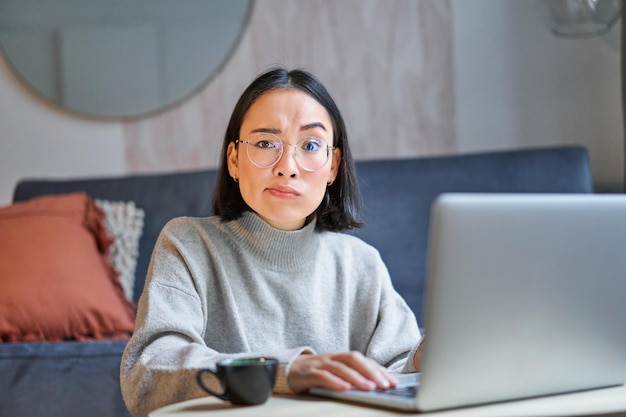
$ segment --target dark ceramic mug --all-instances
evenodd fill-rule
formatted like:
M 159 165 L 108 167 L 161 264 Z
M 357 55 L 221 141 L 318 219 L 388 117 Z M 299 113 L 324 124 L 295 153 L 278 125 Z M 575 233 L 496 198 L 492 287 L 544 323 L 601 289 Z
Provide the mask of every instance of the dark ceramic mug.
M 197 374 L 197 380 L 201 388 L 212 395 L 236 405 L 255 405 L 265 403 L 273 391 L 278 365 L 278 360 L 273 358 L 259 357 L 254 358 L 245 358 L 224 360 L 217 363 L 217 369 L 200 369 Z M 215 375 L 220 381 L 223 391 L 222 393 L 215 392 L 211 388 L 207 387 L 203 379 L 203 373 L 209 373 Z

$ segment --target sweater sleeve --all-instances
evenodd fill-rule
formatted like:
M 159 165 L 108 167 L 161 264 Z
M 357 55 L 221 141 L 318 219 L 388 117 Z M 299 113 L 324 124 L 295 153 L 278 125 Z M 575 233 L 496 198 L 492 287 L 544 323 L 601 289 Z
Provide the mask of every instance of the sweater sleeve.
M 120 368 L 120 379 L 123 396 L 128 408 L 135 417 L 142 417 L 157 408 L 173 403 L 209 395 L 197 385 L 196 376 L 198 370 L 204 368 L 214 368 L 217 362 L 224 359 L 239 357 L 265 356 L 278 358 L 280 364 L 274 391 L 284 393 L 291 392 L 286 380 L 289 367 L 295 358 L 302 353 L 314 353 L 312 349 L 305 346 L 264 352 L 218 352 L 205 343 L 204 332 L 211 317 L 206 317 L 205 307 L 202 301 L 206 296 L 190 272 L 194 269 L 188 264 L 187 255 L 173 235 L 168 235 L 166 226 L 157 243 L 143 293 L 139 302 L 135 330 L 124 352 Z M 223 391 L 216 378 L 206 384 L 218 392 Z
M 369 341 L 366 356 L 370 357 L 386 367 L 393 372 L 416 372 L 413 361 L 421 336 L 417 321 L 413 312 L 405 301 L 393 287 L 388 271 L 381 258 L 375 271 L 380 280 L 381 290 L 376 327 Z

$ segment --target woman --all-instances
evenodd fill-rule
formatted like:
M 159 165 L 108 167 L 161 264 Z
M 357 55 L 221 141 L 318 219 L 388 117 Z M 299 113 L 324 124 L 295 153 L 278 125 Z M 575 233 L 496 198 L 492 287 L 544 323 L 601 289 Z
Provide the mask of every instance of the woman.
M 360 198 L 342 116 L 324 86 L 311 74 L 298 70 L 273 69 L 261 75 L 244 91 L 234 110 L 225 135 L 213 218 L 175 218 L 164 227 L 155 247 L 145 287 L 139 305 L 135 332 L 126 348 L 121 365 L 121 387 L 129 410 L 138 417 L 164 405 L 206 395 L 196 384 L 196 369 L 208 367 L 225 358 L 263 355 L 277 357 L 280 362 L 275 393 L 302 393 L 314 386 L 341 390 L 387 388 L 397 383 L 389 371 L 414 372 L 419 366 L 417 346 L 420 335 L 414 315 L 393 287 L 387 270 L 377 250 L 353 236 L 339 232 L 361 226 L 356 217 Z

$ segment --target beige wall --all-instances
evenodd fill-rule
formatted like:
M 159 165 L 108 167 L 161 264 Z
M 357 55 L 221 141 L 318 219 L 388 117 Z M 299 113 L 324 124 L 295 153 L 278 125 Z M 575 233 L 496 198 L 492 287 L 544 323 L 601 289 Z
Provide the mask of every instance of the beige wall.
M 589 150 L 596 187 L 601 191 L 621 191 L 624 175 L 624 133 L 622 119 L 620 65 L 620 50 L 621 22 L 607 35 L 584 39 L 563 39 L 552 35 L 545 17 L 545 3 L 541 0 L 530 1 L 500 0 L 454 0 L 453 4 L 455 81 L 457 101 L 457 140 L 460 152 L 552 145 L 575 144 L 586 146 Z
M 58 110 L 36 99 L 18 82 L 4 62 L 0 60 L 0 204 L 9 204 L 14 184 L 22 177 L 65 177 L 110 175 L 216 165 L 216 153 L 230 112 L 239 93 L 255 74 L 274 63 L 311 68 L 326 83 L 343 110 L 357 157 L 421 155 L 574 143 L 589 147 L 596 184 L 603 189 L 621 189 L 623 165 L 623 138 L 620 97 L 618 28 L 602 37 L 585 40 L 564 40 L 553 37 L 542 19 L 541 1 L 505 0 L 306 0 L 258 0 L 249 31 L 224 71 L 197 96 L 173 111 L 134 123 L 90 121 Z
M 407 1 L 353 0 L 318 0 L 314 1 L 262 0 L 256 2 L 248 27 L 237 50 L 222 71 L 200 94 L 178 108 L 157 117 L 125 124 L 130 171 L 141 172 L 192 168 L 217 165 L 224 132 L 232 109 L 240 93 L 255 75 L 278 63 L 290 68 L 304 68 L 318 75 L 336 99 L 347 124 L 352 149 L 356 158 L 397 157 L 451 152 L 456 150 L 451 13 L 449 1 L 435 0 Z
M 4 61 L 0 58 L 0 205 L 7 204 L 11 201 L 12 193 L 17 181 L 24 177 L 65 177 L 121 174 L 126 171 L 125 152 L 123 137 L 123 129 L 121 123 L 105 123 L 85 120 L 57 110 L 28 92 L 25 88 L 12 74 Z

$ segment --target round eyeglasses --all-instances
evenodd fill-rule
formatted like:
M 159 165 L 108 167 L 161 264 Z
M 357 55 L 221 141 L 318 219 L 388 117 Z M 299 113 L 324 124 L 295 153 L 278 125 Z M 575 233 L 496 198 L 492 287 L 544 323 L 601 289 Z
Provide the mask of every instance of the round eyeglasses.
M 322 139 L 315 137 L 306 137 L 301 139 L 295 144 L 283 144 L 279 137 L 269 133 L 259 133 L 252 135 L 248 140 L 236 140 L 236 143 L 246 144 L 248 158 L 252 164 L 260 168 L 269 168 L 277 164 L 283 154 L 285 146 L 294 146 L 294 158 L 299 166 L 306 171 L 317 171 L 326 165 L 334 147 L 329 145 Z

